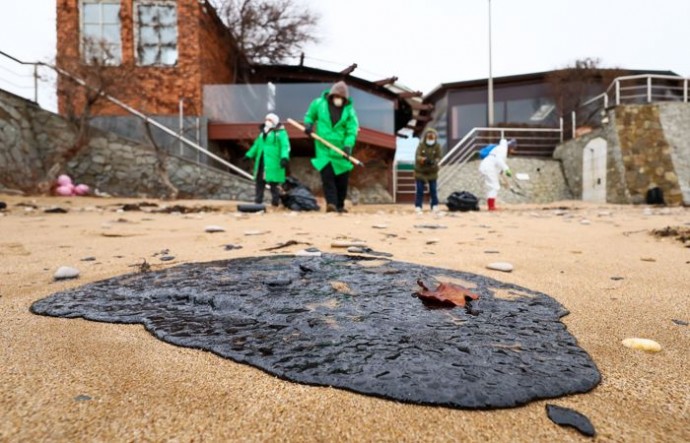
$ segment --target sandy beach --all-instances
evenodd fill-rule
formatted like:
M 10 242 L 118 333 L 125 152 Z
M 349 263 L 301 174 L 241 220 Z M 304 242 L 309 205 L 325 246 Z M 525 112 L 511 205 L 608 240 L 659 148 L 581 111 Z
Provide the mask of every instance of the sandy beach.
M 302 213 L 279 210 L 261 214 L 237 213 L 235 201 L 168 201 L 81 197 L 65 198 L 0 195 L 8 207 L 0 216 L 3 235 L 0 244 L 0 442 L 55 441 L 397 441 L 501 441 L 588 441 L 573 429 L 560 427 L 549 420 L 544 410 L 547 403 L 572 408 L 589 417 L 598 432 L 595 441 L 632 442 L 690 442 L 690 247 L 673 238 L 653 236 L 652 230 L 673 227 L 690 228 L 690 208 L 605 205 L 566 201 L 545 205 L 499 205 L 501 211 L 416 215 L 411 205 L 353 206 L 348 214 Z M 330 246 L 335 239 L 360 239 L 373 249 L 394 254 L 392 259 L 484 275 L 548 294 L 571 312 L 561 320 L 602 372 L 602 383 L 589 393 L 533 402 L 519 408 L 478 411 L 411 405 L 332 388 L 296 384 L 204 351 L 177 347 L 156 339 L 140 325 L 121 325 L 34 315 L 28 310 L 33 302 L 59 291 L 136 271 L 144 260 L 155 270 L 188 263 L 295 252 L 308 246 L 300 244 L 270 252 L 265 249 L 293 239 L 325 252 L 346 253 Z M 649 338 L 663 346 L 657 354 L 623 347 L 621 340 L 632 337 Z M 151 210 L 174 205 L 208 207 L 206 212 L 160 213 Z M 55 281 L 52 277 L 61 265 L 79 269 L 78 279 Z M 515 269 L 508 273 L 486 269 L 489 262 L 510 262 Z M 123 204 L 157 203 L 138 211 L 119 211 Z M 439 224 L 443 229 L 420 229 L 414 225 Z M 68 213 L 45 213 L 51 207 L 62 207 Z M 225 232 L 209 233 L 204 230 L 213 224 Z M 175 259 L 160 261 L 161 250 Z M 242 245 L 241 249 L 225 250 L 227 244 Z

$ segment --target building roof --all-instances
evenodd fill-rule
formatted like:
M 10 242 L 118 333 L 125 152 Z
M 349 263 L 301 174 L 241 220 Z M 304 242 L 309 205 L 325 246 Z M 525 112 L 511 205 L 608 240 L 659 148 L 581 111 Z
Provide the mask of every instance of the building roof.
M 443 93 L 448 90 L 459 89 L 464 89 L 476 87 L 482 87 L 487 84 L 488 78 L 456 82 L 441 83 L 424 97 L 424 101 L 434 101 Z M 554 70 L 541 72 L 498 77 L 493 78 L 494 85 L 507 84 L 512 84 L 524 82 L 533 82 L 539 80 L 543 80 L 550 74 L 562 70 Z M 601 72 L 612 71 L 624 71 L 630 75 L 650 74 L 657 75 L 666 75 L 675 76 L 679 75 L 672 71 L 648 70 L 633 70 L 627 69 L 605 68 L 607 69 L 596 69 Z

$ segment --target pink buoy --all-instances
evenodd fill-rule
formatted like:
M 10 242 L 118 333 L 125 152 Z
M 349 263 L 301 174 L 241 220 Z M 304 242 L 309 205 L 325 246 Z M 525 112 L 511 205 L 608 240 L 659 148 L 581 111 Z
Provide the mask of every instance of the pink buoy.
M 56 188 L 56 193 L 61 196 L 70 196 L 75 195 L 74 192 L 74 185 L 70 184 L 66 184 L 68 185 L 63 185 Z
M 72 180 L 68 175 L 62 174 L 57 178 L 57 182 L 59 186 L 72 185 Z
M 88 194 L 90 190 L 89 186 L 85 184 L 78 184 L 74 189 L 74 193 L 78 196 L 83 196 Z

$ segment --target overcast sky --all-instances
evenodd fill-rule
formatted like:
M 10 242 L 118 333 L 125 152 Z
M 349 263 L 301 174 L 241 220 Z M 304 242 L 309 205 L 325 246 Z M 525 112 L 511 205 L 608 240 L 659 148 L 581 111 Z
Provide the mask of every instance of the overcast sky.
M 339 71 L 352 63 L 359 65 L 353 74 L 372 81 L 396 75 L 405 86 L 428 93 L 440 83 L 485 78 L 489 76 L 489 0 L 301 0 L 303 4 L 320 14 L 319 43 L 306 48 L 306 65 Z M 571 65 L 575 60 L 588 57 L 601 59 L 601 66 L 646 70 L 669 70 L 690 78 L 690 0 L 491 0 L 492 72 L 494 77 L 546 71 Z M 0 50 L 25 61 L 53 61 L 55 56 L 55 0 L 0 0 Z M 31 71 L 0 57 L 0 88 L 30 98 L 34 97 Z M 39 101 L 47 109 L 55 109 L 55 100 L 51 96 L 51 81 L 41 83 Z

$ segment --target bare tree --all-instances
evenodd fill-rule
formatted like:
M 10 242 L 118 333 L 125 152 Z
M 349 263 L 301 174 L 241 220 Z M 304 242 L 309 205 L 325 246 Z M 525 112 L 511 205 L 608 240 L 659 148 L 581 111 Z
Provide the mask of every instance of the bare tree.
M 582 104 L 591 98 L 605 91 L 611 82 L 617 77 L 625 75 L 626 71 L 618 68 L 605 69 L 600 67 L 600 60 L 596 58 L 577 59 L 571 66 L 547 74 L 547 82 L 549 83 L 556 107 L 560 116 L 564 116 L 574 111 L 578 122 L 588 123 L 595 117 L 597 110 L 593 108 L 583 108 Z
M 253 63 L 280 63 L 291 57 L 297 56 L 305 44 L 318 41 L 314 33 L 319 20 L 319 16 L 294 0 L 214 0 L 219 15 L 234 37 L 238 44 L 240 49 Z
M 64 171 L 67 163 L 88 148 L 90 140 L 90 124 L 95 112 L 109 106 L 118 106 L 108 101 L 107 96 L 135 95 L 133 89 L 138 87 L 139 81 L 131 81 L 139 76 L 133 63 L 119 63 L 118 57 L 114 56 L 105 42 L 85 40 L 82 47 L 82 55 L 58 58 L 56 65 L 70 76 L 63 75 L 58 85 L 58 94 L 63 107 L 63 113 L 73 128 L 75 136 L 71 145 L 58 150 L 52 158 L 46 160 L 44 177 L 38 185 L 36 190 L 45 194 L 51 187 L 58 175 Z M 154 140 L 148 123 L 144 123 L 146 141 L 155 153 L 156 158 L 155 171 L 166 191 L 162 197 L 175 199 L 179 192 L 171 182 L 168 175 L 168 154 Z M 158 97 L 147 97 L 147 101 L 155 103 Z M 77 79 L 84 81 L 82 85 Z
M 103 42 L 85 40 L 83 44 L 83 50 L 85 54 L 89 54 L 89 59 L 85 61 L 83 56 L 59 56 L 55 62 L 58 68 L 74 77 L 70 77 L 63 75 L 58 83 L 57 93 L 63 106 L 63 113 L 74 130 L 75 136 L 71 145 L 57 151 L 53 157 L 46 160 L 45 169 L 45 175 L 36 187 L 38 191 L 44 193 L 48 191 L 58 175 L 63 172 L 67 163 L 88 147 L 90 136 L 90 123 L 94 110 L 105 103 L 105 95 L 110 94 L 114 91 L 121 90 L 131 84 L 132 67 L 122 66 L 112 67 L 115 57 L 111 54 L 107 45 Z M 87 86 L 79 84 L 75 79 L 81 79 Z

